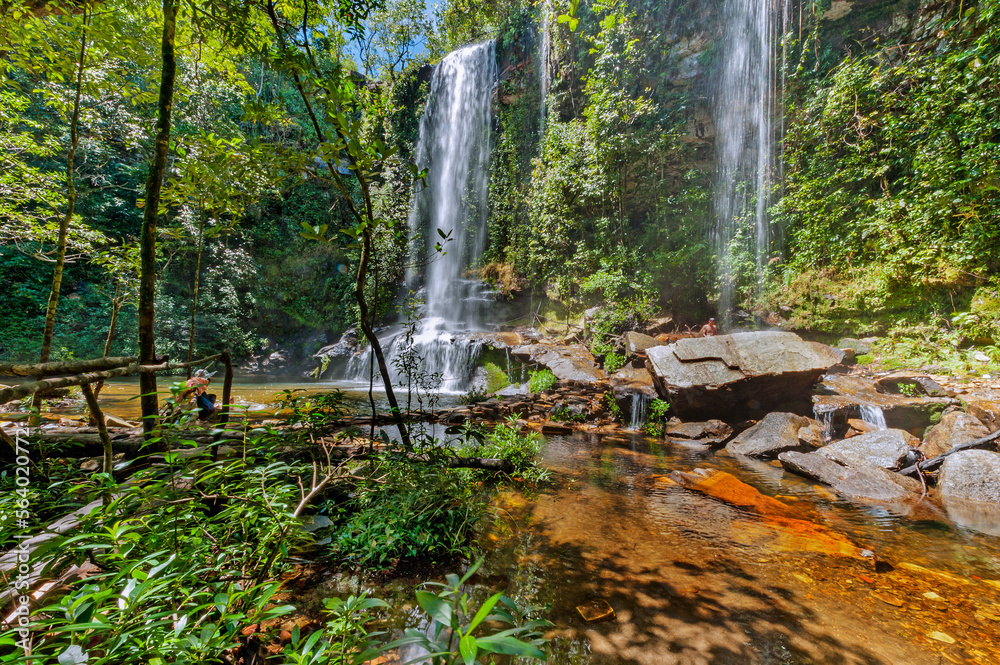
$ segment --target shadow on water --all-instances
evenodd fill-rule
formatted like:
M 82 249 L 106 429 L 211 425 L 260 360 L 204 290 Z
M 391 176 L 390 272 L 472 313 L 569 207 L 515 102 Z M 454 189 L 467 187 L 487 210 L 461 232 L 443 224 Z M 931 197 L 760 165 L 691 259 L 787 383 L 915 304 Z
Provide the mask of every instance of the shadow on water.
M 771 495 L 784 494 L 815 519 L 864 545 L 883 541 L 882 533 L 892 521 L 892 554 L 926 562 L 929 549 L 943 549 L 938 558 L 948 558 L 955 529 L 942 524 L 921 532 L 897 516 L 879 516 L 875 510 L 817 500 L 812 486 L 785 478 L 780 470 L 765 464 L 744 468 L 738 461 L 707 451 L 619 436 L 604 438 L 579 434 L 549 439 L 544 460 L 553 470 L 553 486 L 531 498 L 509 493 L 498 504 L 499 518 L 487 539 L 494 543 L 483 571 L 487 585 L 503 589 L 523 601 L 550 607 L 548 618 L 554 622 L 552 663 L 630 663 L 892 663 L 995 662 L 1000 648 L 997 623 L 977 618 L 977 610 L 999 601 L 1000 595 L 985 585 L 954 587 L 935 580 L 904 578 L 894 565 L 877 571 L 869 561 L 808 554 L 783 547 L 755 516 L 702 495 L 657 480 L 670 469 L 723 468 Z M 604 598 L 616 612 L 616 620 L 586 625 L 577 613 L 576 606 Z M 973 561 L 984 574 L 999 561 L 996 543 L 950 563 L 958 569 Z M 924 588 L 949 599 L 944 608 L 925 600 Z M 926 637 L 933 632 L 945 633 L 957 642 L 950 645 Z M 878 599 L 880 594 L 890 600 L 904 598 L 898 607 Z M 958 537 L 967 549 L 970 539 Z

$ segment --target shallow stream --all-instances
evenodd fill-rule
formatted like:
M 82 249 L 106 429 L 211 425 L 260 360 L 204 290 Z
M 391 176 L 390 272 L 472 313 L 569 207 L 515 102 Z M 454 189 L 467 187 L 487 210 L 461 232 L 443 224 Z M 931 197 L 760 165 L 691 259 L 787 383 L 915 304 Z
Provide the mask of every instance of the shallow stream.
M 530 497 L 511 492 L 500 497 L 495 507 L 495 523 L 485 532 L 486 561 L 481 571 L 479 595 L 499 588 L 523 602 L 549 607 L 554 664 L 781 663 L 1000 663 L 1000 539 L 951 524 L 944 514 L 931 507 L 902 516 L 880 508 L 851 505 L 824 489 L 766 463 L 748 463 L 704 449 L 626 434 L 604 436 L 578 434 L 548 438 L 543 462 L 552 469 L 552 486 Z M 810 537 L 788 533 L 756 515 L 662 480 L 670 470 L 720 469 L 801 510 L 802 514 L 876 554 L 874 559 L 847 558 L 803 551 Z M 575 607 L 596 599 L 605 599 L 616 612 L 614 621 L 585 624 Z

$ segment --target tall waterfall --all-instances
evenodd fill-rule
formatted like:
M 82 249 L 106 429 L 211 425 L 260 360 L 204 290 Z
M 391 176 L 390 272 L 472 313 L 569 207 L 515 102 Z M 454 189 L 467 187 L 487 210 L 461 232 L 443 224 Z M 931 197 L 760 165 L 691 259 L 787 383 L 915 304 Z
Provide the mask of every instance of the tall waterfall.
M 549 52 L 550 48 L 549 37 L 549 25 L 551 18 L 550 0 L 543 0 L 540 19 L 539 61 L 540 91 L 540 133 L 544 138 L 544 131 L 547 112 L 547 104 L 549 84 Z
M 715 237 L 720 287 L 719 315 L 727 329 L 731 323 L 737 285 L 749 281 L 759 292 L 768 262 L 779 252 L 780 237 L 771 226 L 767 213 L 771 200 L 771 191 L 780 163 L 776 155 L 777 137 L 771 120 L 781 115 L 779 90 L 783 81 L 775 62 L 782 53 L 776 47 L 787 26 L 789 7 L 788 0 L 725 0 L 725 28 L 722 69 L 715 96 L 715 121 L 717 134 L 718 182 L 715 204 L 718 220 Z M 743 272 L 748 268 L 752 270 L 752 276 Z
M 415 159 L 419 167 L 427 169 L 426 186 L 415 193 L 409 220 L 412 235 L 419 239 L 412 250 L 411 262 L 418 266 L 407 278 L 411 290 L 420 289 L 419 266 L 424 266 L 422 295 L 425 302 L 413 337 L 396 332 L 382 340 L 395 383 L 403 378 L 393 362 L 409 349 L 422 361 L 422 372 L 441 375 L 441 392 L 460 392 L 467 388 L 481 344 L 462 337 L 464 333 L 481 329 L 493 293 L 479 280 L 466 277 L 465 272 L 483 253 L 487 232 L 489 162 L 491 150 L 492 92 L 497 79 L 495 45 L 490 41 L 461 48 L 447 55 L 434 71 L 427 103 L 420 124 Z M 347 377 L 367 381 L 370 364 L 369 352 L 354 357 L 348 364 Z M 441 244 L 443 252 L 437 251 L 435 244 Z

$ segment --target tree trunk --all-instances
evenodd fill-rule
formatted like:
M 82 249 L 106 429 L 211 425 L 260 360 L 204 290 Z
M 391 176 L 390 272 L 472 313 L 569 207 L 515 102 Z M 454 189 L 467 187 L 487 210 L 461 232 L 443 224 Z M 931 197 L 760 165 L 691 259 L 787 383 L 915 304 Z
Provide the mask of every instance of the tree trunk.
M 115 297 L 112 300 L 112 313 L 108 333 L 102 358 L 106 358 L 109 354 L 116 327 L 118 314 L 123 302 L 119 298 L 121 284 L 116 285 Z M 95 398 L 99 395 L 104 385 L 103 380 L 97 383 L 94 389 Z
M 106 357 L 97 359 L 79 360 L 60 362 L 53 362 L 27 365 L 11 363 L 0 363 L 0 376 L 34 376 L 38 377 L 55 376 L 62 376 L 70 374 L 116 368 L 136 363 L 139 359 L 136 355 L 126 357 Z
M 408 449 L 412 447 L 407 428 L 391 384 L 391 376 L 379 341 L 372 328 L 365 292 L 365 286 L 371 253 L 371 238 L 369 229 L 365 228 L 362 234 L 361 252 L 355 286 L 355 296 L 359 306 L 359 323 L 366 338 L 371 346 L 382 377 L 390 407 L 391 414 L 399 431 L 400 437 L 404 447 Z
M 191 316 L 190 325 L 188 357 L 188 361 L 192 361 L 194 344 L 196 316 L 200 278 L 200 266 L 202 257 L 204 234 L 204 228 L 206 220 L 206 214 L 202 203 L 201 218 L 199 228 L 199 235 L 197 251 L 196 265 L 194 275 Z M 191 371 L 189 367 L 187 374 L 188 379 L 191 375 Z
M 157 130 L 154 153 L 145 188 L 145 205 L 141 236 L 141 268 L 139 294 L 139 355 L 141 363 L 152 364 L 155 360 L 154 318 L 156 274 L 156 229 L 161 190 L 168 157 L 173 93 L 176 65 L 174 46 L 177 8 L 174 0 L 163 0 L 163 24 L 161 50 L 162 58 L 162 68 L 159 95 Z M 157 387 L 155 374 L 145 372 L 140 375 L 141 406 L 144 431 L 148 437 L 152 435 L 158 413 Z
M 103 449 L 103 472 L 107 474 L 113 478 L 113 451 L 112 442 L 107 430 L 103 414 L 99 406 L 97 398 L 90 385 L 84 382 L 81 387 L 92 417 L 95 420 Z M 107 506 L 111 500 L 111 496 L 109 492 L 104 494 L 104 505 Z
M 183 368 L 204 364 L 220 358 L 222 354 L 218 354 L 187 363 L 175 363 L 163 362 L 159 364 L 142 364 L 134 363 L 127 366 L 101 371 L 97 371 L 69 376 L 45 379 L 38 381 L 0 389 L 0 405 L 39 392 L 86 383 L 93 383 L 97 381 L 140 372 L 144 374 Z
M 84 6 L 79 55 L 77 62 L 77 74 L 73 108 L 70 125 L 70 143 L 67 156 L 67 208 L 59 227 L 56 258 L 50 294 L 48 299 L 39 362 L 44 363 L 49 362 L 56 313 L 59 301 L 67 244 L 68 228 L 74 213 L 76 196 L 75 179 L 75 158 L 79 137 L 78 129 L 83 76 L 85 64 L 87 37 L 87 12 Z M 32 400 L 32 408 L 40 410 L 42 398 L 41 393 L 36 393 Z M 39 424 L 37 416 L 33 416 L 34 424 Z

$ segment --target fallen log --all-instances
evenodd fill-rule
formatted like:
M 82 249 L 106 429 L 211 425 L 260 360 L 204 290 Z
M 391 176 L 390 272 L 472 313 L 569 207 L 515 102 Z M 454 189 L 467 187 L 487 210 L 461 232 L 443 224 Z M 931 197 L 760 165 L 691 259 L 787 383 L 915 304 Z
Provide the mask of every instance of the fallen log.
M 90 372 L 67 377 L 47 379 L 0 389 L 0 404 L 23 398 L 37 392 L 45 392 L 52 389 L 97 382 L 101 380 L 143 372 L 157 372 L 183 368 L 207 363 L 220 358 L 222 354 L 216 355 L 185 363 L 165 363 L 157 365 L 142 365 L 134 364 L 104 371 Z
M 1000 439 L 1000 429 L 986 436 L 969 442 L 957 445 L 950 450 L 933 458 L 923 461 L 900 470 L 898 473 L 905 475 L 911 475 L 917 473 L 917 471 L 926 471 L 941 465 L 946 458 L 955 453 L 965 450 L 980 447 L 994 442 Z
M 129 366 L 138 362 L 138 356 L 130 356 L 126 357 L 115 357 L 30 364 L 6 363 L 0 363 L 0 375 L 7 376 L 31 376 L 41 378 L 53 376 L 62 376 L 94 371 L 99 371 Z

